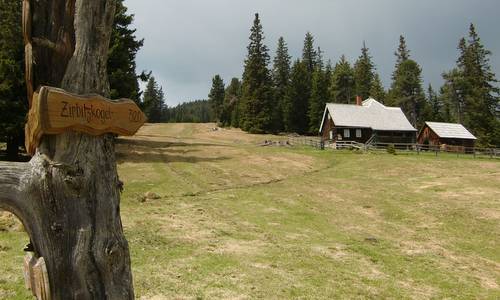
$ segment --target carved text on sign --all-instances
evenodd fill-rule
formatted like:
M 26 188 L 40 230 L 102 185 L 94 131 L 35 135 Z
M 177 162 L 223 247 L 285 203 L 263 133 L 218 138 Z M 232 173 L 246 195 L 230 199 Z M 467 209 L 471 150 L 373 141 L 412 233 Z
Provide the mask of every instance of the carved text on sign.
M 106 133 L 114 133 L 120 135 L 133 135 L 146 121 L 146 117 L 139 108 L 132 100 L 124 99 L 113 101 L 98 95 L 88 95 L 84 96 L 71 94 L 61 89 L 43 86 L 38 92 L 33 93 L 33 99 L 26 126 L 26 146 L 28 153 L 33 154 L 41 139 L 44 134 L 59 134 L 71 130 L 85 133 L 93 135 L 100 135 Z

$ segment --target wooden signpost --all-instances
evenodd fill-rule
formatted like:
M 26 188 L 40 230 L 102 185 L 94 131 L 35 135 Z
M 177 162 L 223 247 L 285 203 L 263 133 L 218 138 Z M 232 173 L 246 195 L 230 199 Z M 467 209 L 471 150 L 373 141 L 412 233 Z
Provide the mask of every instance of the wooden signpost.
M 127 99 L 123 99 L 112 101 L 101 96 L 97 95 L 77 95 L 69 93 L 61 89 L 44 86 L 34 93 L 31 108 L 29 112 L 28 119 L 25 129 L 26 140 L 25 141 L 26 148 L 29 154 L 33 155 L 40 142 L 43 135 L 47 135 L 60 134 L 69 130 L 95 135 L 101 135 L 107 133 L 111 133 L 128 136 L 135 134 L 138 130 L 146 121 L 146 117 L 135 103 L 131 100 Z

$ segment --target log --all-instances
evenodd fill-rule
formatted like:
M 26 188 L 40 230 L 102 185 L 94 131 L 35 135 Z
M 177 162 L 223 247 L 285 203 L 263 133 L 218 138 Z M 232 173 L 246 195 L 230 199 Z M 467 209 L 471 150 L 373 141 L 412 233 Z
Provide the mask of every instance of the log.
M 34 258 L 38 261 L 43 258 L 48 279 L 43 275 L 38 275 L 37 280 L 45 282 L 46 289 L 37 295 L 38 299 L 44 299 L 42 293 L 49 293 L 52 300 L 69 299 L 134 299 L 129 249 L 123 231 L 120 215 L 120 190 L 122 186 L 117 173 L 113 133 L 96 136 L 77 132 L 65 132 L 57 135 L 45 135 L 41 140 L 30 162 L 22 164 L 0 163 L 0 208 L 14 213 L 22 222 L 32 242 Z M 116 4 L 114 0 L 27 0 L 30 12 L 23 15 L 30 19 L 23 22 L 32 36 L 28 41 L 51 41 L 57 47 L 47 47 L 47 43 L 32 43 L 32 57 L 25 62 L 30 64 L 32 87 L 55 86 L 77 95 L 99 94 L 105 97 L 109 94 L 109 85 L 106 73 L 107 54 Z
M 43 135 L 50 135 L 59 134 L 70 131 L 76 131 L 86 133 L 92 135 L 101 135 L 107 133 L 111 133 L 128 136 L 135 134 L 138 130 L 146 121 L 146 117 L 142 112 L 135 102 L 129 99 L 121 99 L 113 101 L 98 95 L 76 95 L 60 89 L 51 87 L 43 86 L 34 94 L 31 108 L 29 113 L 25 131 L 25 135 L 26 139 L 25 143 L 28 154 L 33 155 L 40 142 Z

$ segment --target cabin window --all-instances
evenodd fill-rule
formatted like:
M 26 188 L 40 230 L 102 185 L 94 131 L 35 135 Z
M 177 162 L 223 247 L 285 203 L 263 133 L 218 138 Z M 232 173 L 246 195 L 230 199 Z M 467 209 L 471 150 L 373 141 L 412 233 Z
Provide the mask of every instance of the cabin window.
M 344 138 L 350 138 L 350 130 L 348 129 L 344 129 Z
M 356 138 L 361 138 L 362 136 L 362 130 L 360 129 L 356 129 Z
M 333 130 L 330 130 L 329 135 L 330 140 L 333 140 Z

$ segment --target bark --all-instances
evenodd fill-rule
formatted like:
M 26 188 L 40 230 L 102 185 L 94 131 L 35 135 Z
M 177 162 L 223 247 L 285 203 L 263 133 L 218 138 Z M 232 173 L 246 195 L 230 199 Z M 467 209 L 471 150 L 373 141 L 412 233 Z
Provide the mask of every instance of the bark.
M 28 164 L 0 164 L 0 207 L 14 213 L 23 222 L 31 239 L 36 257 L 43 257 L 47 267 L 52 299 L 134 299 L 128 244 L 124 236 L 120 216 L 120 182 L 117 173 L 114 146 L 114 135 L 105 135 L 97 137 L 71 132 L 53 136 L 44 136 L 36 153 Z M 27 59 L 27 63 L 36 62 L 28 67 L 32 73 L 31 82 L 34 87 L 44 84 L 62 88 L 70 92 L 82 94 L 95 93 L 107 96 L 110 91 L 106 73 L 106 61 L 115 7 L 115 0 L 71 0 L 67 1 L 51 0 L 26 0 L 30 11 L 25 13 L 30 20 L 29 37 L 25 37 L 25 41 L 47 41 L 32 43 L 32 59 Z

